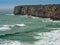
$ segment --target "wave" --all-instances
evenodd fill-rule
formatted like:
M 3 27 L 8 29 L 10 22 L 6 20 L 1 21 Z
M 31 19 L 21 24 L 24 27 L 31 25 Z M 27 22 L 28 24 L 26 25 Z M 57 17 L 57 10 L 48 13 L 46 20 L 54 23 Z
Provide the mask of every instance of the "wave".
M 9 45 L 60 45 L 60 30 L 54 30 L 56 31 L 47 32 L 35 33 L 39 36 L 32 36 L 35 38 L 40 40 L 34 42 L 34 43 L 25 42 L 15 41 L 4 41 L 3 39 L 4 43 L 2 44 Z M 19 36 L 19 38 L 20 38 L 20 37 Z M 23 37 L 22 36 L 22 38 L 23 38 Z M 25 38 L 25 37 L 24 36 L 24 38 Z M 1 44 L 1 43 L 0 42 L 0 44 Z
M 0 40 L 0 44 L 3 45 L 21 45 L 22 43 L 18 41 L 6 40 Z
M 26 25 L 24 24 L 15 24 L 15 26 L 20 26 L 18 27 L 22 26 L 21 27 Z
M 49 28 L 47 29 L 56 30 L 60 30 L 60 28 Z
M 9 26 L 14 27 L 14 25 L 13 25 L 2 25 L 5 27 L 11 27 Z
M 11 28 L 7 26 L 2 26 L 4 27 L 0 27 L 0 31 L 4 31 L 11 30 Z
M 48 32 L 36 33 L 40 36 L 36 36 L 41 40 L 34 42 L 34 45 L 60 45 L 60 30 L 56 30 L 54 31 Z M 36 37 L 35 36 L 35 38 L 36 38 Z
M 25 42 L 16 41 L 8 40 L 0 40 L 3 42 L 0 42 L 1 45 L 32 45 L 32 44 Z
M 39 17 L 29 16 L 33 19 L 39 19 Z
M 26 25 L 24 24 L 14 24 L 12 25 L 0 25 L 0 36 L 3 35 L 9 34 L 13 34 L 17 32 L 23 32 L 20 30 L 23 30 L 24 33 L 24 31 L 25 30 L 19 28 L 22 28 Z
M 53 22 L 57 23 L 60 22 L 60 21 L 56 20 L 54 20 L 54 21 L 49 18 L 45 18 L 45 21 L 44 19 L 41 21 L 46 22 Z
M 2 25 L 5 27 L 12 27 L 19 26 L 20 27 L 21 26 L 22 27 L 26 25 L 24 24 L 16 24 L 12 25 Z

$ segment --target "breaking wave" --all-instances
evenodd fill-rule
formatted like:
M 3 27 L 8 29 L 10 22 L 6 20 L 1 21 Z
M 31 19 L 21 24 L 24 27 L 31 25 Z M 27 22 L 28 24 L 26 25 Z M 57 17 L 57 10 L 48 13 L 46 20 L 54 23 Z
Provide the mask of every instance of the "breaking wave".
M 5 45 L 60 45 L 60 38 L 59 40 L 60 36 L 60 30 L 56 30 L 56 31 L 47 32 L 35 33 L 39 36 L 32 36 L 36 39 L 40 39 L 39 40 L 34 42 L 35 43 L 24 42 L 18 41 L 14 41 L 10 40 L 12 41 L 7 40 L 7 41 L 0 42 L 0 44 Z M 11 35 L 10 34 L 10 36 L 11 36 Z
M 60 37 L 60 30 L 57 30 L 57 31 L 51 31 L 51 32 L 43 32 L 43 33 L 38 33 L 38 35 L 40 35 L 39 39 L 41 39 L 42 40 L 36 41 L 34 45 L 60 45 L 59 41 L 60 42 L 59 36 Z M 41 39 L 42 38 L 42 39 Z
M 27 15 L 26 16 L 10 16 L 11 14 L 7 14 L 7 15 L 0 15 L 0 38 L 1 40 L 0 40 L 0 45 L 60 45 L 59 41 L 60 42 L 60 38 L 59 38 L 60 37 L 60 21 L 54 21 L 49 18 L 38 18 L 39 17 L 27 16 Z M 12 14 L 13 15 L 13 14 Z M 7 16 L 8 15 L 8 16 Z
M 3 27 L 0 27 L 0 31 L 6 31 L 12 29 L 6 26 Z
M 0 36 L 3 35 L 9 34 L 13 34 L 20 31 L 20 33 L 22 29 L 19 29 L 25 26 L 25 24 L 15 24 L 13 25 L 0 25 Z M 14 29 L 17 28 L 18 28 L 18 30 Z

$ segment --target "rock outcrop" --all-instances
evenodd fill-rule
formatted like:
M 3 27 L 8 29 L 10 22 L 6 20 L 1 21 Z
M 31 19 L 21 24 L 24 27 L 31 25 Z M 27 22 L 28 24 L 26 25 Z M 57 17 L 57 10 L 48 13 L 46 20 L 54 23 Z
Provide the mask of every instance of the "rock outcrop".
M 28 5 L 16 6 L 14 9 L 14 14 L 17 15 L 21 14 L 22 15 L 27 15 L 25 14 L 30 15 L 39 17 L 50 18 L 56 20 L 60 20 L 60 4 L 51 4 L 47 5 Z

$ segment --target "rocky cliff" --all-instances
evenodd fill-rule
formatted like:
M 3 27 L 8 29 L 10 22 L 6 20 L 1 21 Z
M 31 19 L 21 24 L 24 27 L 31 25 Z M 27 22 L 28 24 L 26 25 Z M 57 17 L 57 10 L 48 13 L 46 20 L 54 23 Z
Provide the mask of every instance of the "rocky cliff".
M 60 4 L 51 4 L 47 5 L 28 5 L 16 6 L 14 9 L 14 14 L 17 15 L 22 14 L 23 15 L 27 15 L 25 14 L 30 15 L 40 17 L 50 18 L 56 20 L 60 20 Z

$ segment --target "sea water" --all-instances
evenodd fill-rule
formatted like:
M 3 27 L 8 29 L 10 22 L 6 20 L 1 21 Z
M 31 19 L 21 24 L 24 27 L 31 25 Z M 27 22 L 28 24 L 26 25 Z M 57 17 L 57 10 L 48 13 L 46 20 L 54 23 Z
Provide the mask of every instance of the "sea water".
M 30 16 L 24 15 L 26 16 L 20 15 L 16 15 L 16 16 L 12 14 L 0 14 L 0 45 L 60 45 L 60 21 L 54 21 L 49 18 L 42 18 Z

